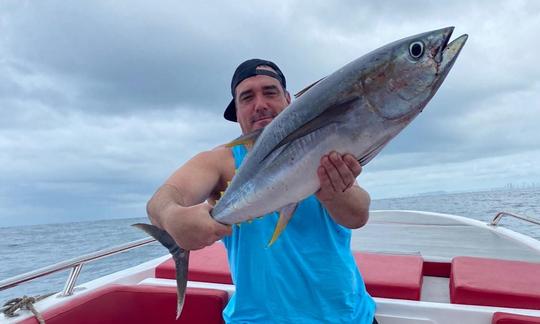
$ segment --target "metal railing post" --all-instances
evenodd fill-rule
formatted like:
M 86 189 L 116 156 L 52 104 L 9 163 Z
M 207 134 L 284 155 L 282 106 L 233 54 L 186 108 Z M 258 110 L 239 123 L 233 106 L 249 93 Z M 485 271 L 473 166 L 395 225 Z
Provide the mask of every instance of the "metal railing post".
M 66 282 L 63 291 L 57 296 L 59 297 L 63 297 L 70 296 L 73 294 L 73 290 L 82 268 L 83 264 L 81 263 L 82 264 L 78 264 L 71 269 L 70 274 L 67 281 Z
M 504 216 L 511 216 L 515 218 L 519 219 L 538 225 L 540 225 L 540 220 L 537 220 L 533 218 L 512 213 L 503 211 L 499 212 L 498 212 L 491 222 L 488 224 L 492 226 L 497 226 L 499 222 L 503 217 Z

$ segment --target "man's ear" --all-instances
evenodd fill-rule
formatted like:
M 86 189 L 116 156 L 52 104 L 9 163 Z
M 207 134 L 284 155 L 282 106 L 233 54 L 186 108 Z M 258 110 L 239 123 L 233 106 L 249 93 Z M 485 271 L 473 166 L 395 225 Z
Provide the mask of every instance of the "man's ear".
M 291 98 L 290 94 L 286 89 L 285 91 L 285 95 L 287 103 L 290 104 L 291 102 Z

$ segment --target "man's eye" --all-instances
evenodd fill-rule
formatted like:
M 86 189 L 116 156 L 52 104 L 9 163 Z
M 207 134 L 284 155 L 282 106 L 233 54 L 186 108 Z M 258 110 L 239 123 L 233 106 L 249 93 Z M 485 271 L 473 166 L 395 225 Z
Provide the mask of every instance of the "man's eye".
M 268 91 L 264 93 L 266 94 L 264 95 L 270 96 L 274 96 L 278 94 L 277 91 Z
M 241 96 L 241 101 L 246 102 L 252 99 L 253 96 L 249 95 L 247 95 L 242 97 Z

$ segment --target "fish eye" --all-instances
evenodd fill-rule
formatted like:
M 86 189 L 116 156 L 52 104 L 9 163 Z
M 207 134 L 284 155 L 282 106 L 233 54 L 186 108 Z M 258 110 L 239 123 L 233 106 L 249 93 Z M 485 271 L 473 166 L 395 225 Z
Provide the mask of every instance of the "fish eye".
M 411 43 L 409 47 L 409 53 L 413 59 L 418 59 L 423 55 L 424 51 L 424 44 L 420 41 L 416 41 L 412 43 Z

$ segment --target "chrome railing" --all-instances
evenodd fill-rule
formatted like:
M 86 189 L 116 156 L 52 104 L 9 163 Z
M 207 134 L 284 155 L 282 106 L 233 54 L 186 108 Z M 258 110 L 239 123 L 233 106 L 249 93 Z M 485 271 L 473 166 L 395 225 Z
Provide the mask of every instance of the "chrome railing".
M 54 273 L 71 268 L 71 271 L 63 289 L 59 296 L 69 296 L 73 294 L 73 290 L 75 286 L 83 265 L 90 262 L 120 253 L 149 244 L 155 241 L 155 239 L 148 237 L 113 247 L 105 249 L 61 262 L 13 277 L 0 281 L 0 291 L 8 289 L 29 281 Z
M 519 219 L 538 225 L 540 225 L 540 220 L 535 219 L 527 216 L 524 216 L 508 212 L 502 211 L 498 212 L 489 225 L 496 226 L 497 226 L 500 220 L 505 216 L 510 216 Z

